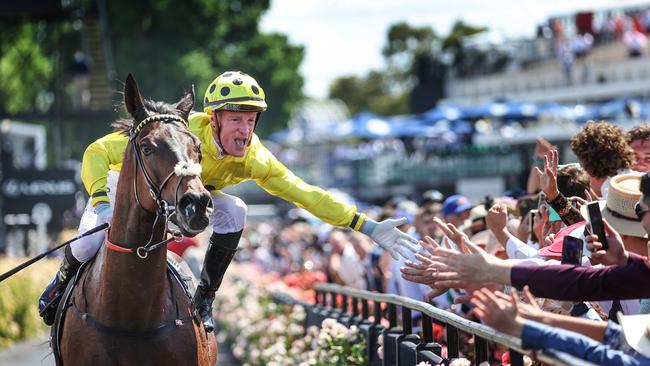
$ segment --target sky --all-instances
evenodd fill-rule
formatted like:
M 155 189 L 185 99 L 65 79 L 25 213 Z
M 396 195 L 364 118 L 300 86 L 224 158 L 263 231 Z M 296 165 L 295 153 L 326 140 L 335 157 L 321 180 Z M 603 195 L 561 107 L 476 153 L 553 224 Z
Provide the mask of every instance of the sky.
M 617 8 L 631 5 L 650 4 L 650 0 L 568 0 L 564 1 L 544 0 L 401 0 L 272 0 L 270 9 L 263 17 L 259 28 L 264 32 L 277 32 L 287 34 L 291 43 L 305 46 L 305 57 L 301 68 L 305 81 L 304 91 L 306 95 L 317 98 L 327 98 L 330 83 L 337 77 L 351 75 L 363 76 L 370 70 L 383 68 L 384 62 L 381 52 L 388 28 L 396 22 L 404 21 L 413 26 L 430 26 L 439 34 L 446 34 L 457 19 L 461 19 L 470 24 L 488 27 L 493 37 L 509 39 L 534 36 L 536 27 L 551 16 L 566 15 L 585 10 Z

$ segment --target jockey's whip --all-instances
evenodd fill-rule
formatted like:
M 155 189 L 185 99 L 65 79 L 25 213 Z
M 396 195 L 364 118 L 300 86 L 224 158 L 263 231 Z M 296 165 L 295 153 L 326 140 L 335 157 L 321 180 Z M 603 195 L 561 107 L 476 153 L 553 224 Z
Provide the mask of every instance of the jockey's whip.
M 87 231 L 82 234 L 67 241 L 63 243 L 58 246 L 44 252 L 12 269 L 0 275 L 0 282 L 1 282 L 27 267 L 46 256 L 72 242 L 95 233 L 102 230 L 106 229 L 109 225 L 107 222 L 98 226 Z

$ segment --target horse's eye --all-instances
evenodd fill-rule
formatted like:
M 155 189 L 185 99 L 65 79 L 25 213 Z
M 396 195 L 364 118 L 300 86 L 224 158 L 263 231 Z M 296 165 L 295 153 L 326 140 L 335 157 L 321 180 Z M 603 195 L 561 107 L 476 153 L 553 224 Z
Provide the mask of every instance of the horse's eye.
M 141 150 L 144 155 L 151 155 L 149 154 L 153 153 L 153 149 L 146 145 L 142 145 L 144 146 L 141 146 Z

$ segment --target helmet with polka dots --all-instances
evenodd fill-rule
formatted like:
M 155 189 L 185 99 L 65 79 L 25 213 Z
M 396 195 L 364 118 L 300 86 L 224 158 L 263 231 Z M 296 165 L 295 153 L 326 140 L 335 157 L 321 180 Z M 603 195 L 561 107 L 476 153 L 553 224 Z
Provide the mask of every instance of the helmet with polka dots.
M 204 103 L 204 112 L 210 114 L 214 111 L 222 110 L 235 111 L 252 111 L 261 112 L 267 110 L 267 105 L 265 101 L 265 93 L 254 78 L 240 71 L 227 71 L 217 77 L 208 87 L 205 94 Z

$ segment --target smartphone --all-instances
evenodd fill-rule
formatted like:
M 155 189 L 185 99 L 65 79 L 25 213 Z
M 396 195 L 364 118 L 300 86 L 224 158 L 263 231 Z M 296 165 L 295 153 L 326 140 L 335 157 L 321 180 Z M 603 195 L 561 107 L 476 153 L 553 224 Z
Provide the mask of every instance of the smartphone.
M 561 263 L 566 264 L 581 265 L 581 261 L 583 250 L 583 246 L 584 244 L 582 239 L 574 237 L 568 235 L 563 237 L 563 242 Z
M 587 204 L 587 209 L 589 216 L 589 220 L 591 228 L 591 232 L 598 237 L 598 241 L 603 245 L 602 249 L 606 251 L 608 248 L 608 243 L 606 238 L 605 231 L 599 204 L 598 201 L 594 201 Z
M 529 211 L 529 234 L 530 242 L 534 243 L 538 243 L 539 241 L 535 234 L 534 230 L 535 222 L 535 217 L 538 211 L 537 209 L 533 209 Z

